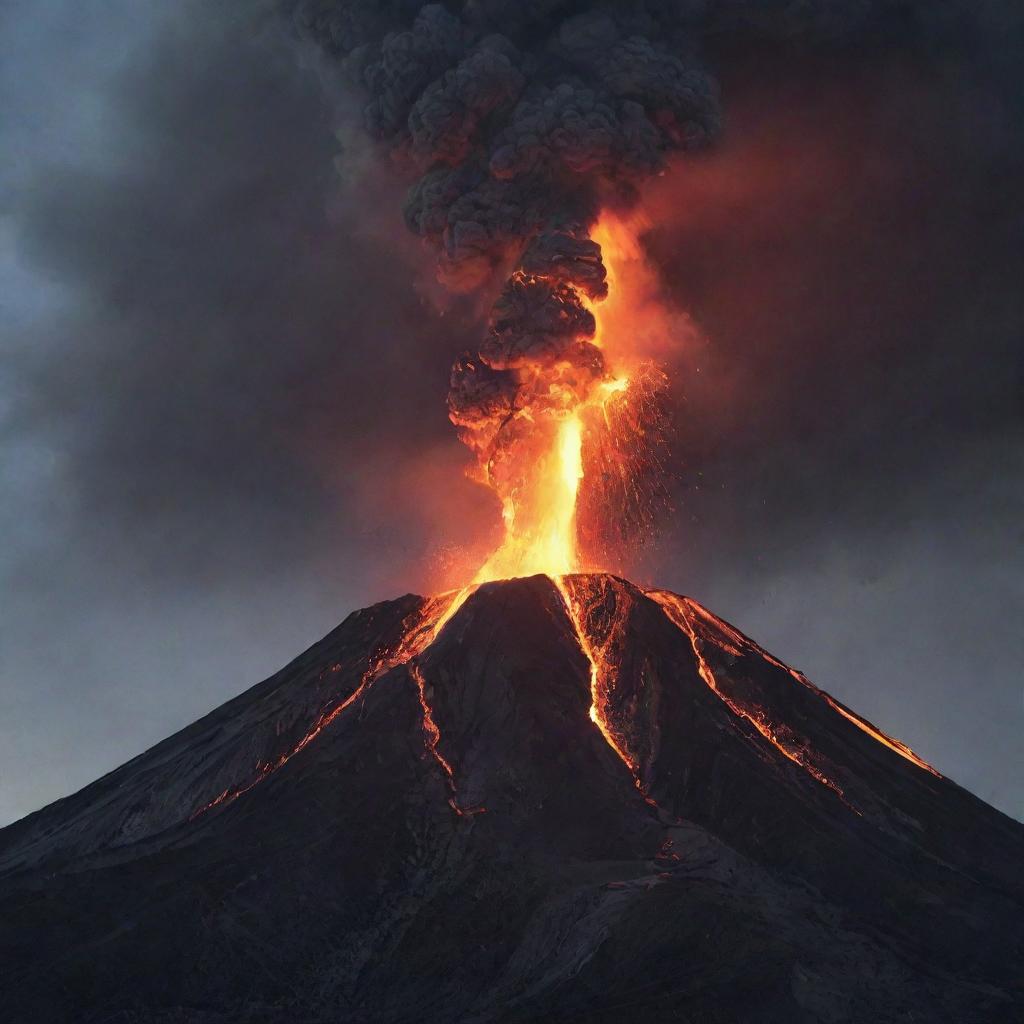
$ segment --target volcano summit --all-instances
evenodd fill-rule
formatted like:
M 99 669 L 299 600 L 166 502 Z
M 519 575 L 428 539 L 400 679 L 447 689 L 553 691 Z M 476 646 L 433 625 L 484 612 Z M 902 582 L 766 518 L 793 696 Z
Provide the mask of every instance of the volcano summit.
M 5 972 L 5 1019 L 21 1022 L 282 1022 L 757 1021 L 1012 1021 L 1024 1014 L 1021 980 L 1024 828 L 971 795 L 692 600 L 597 574 L 486 583 L 462 600 L 408 596 L 357 612 L 288 667 L 97 782 L 0 832 L 0 952 Z

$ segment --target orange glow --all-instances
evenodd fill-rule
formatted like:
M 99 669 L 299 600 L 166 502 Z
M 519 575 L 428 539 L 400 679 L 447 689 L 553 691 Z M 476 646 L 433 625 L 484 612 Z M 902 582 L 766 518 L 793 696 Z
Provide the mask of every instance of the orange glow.
M 750 723 L 756 731 L 787 759 L 800 767 L 820 783 L 830 789 L 851 809 L 860 814 L 844 797 L 842 788 L 822 772 L 814 763 L 809 753 L 796 737 L 789 734 L 789 730 L 775 726 L 762 708 L 752 704 L 745 706 L 727 696 L 720 688 L 711 668 L 701 651 L 696 631 L 690 617 L 693 609 L 689 600 L 667 592 L 652 591 L 647 594 L 660 605 L 668 618 L 688 636 L 700 677 L 712 692 L 737 716 Z M 725 626 L 732 637 L 743 639 L 730 628 Z
M 888 736 L 869 722 L 854 713 L 822 691 L 817 691 L 833 709 L 864 732 L 915 765 L 939 778 L 943 777 L 939 772 L 917 755 L 907 746 L 900 741 Z M 795 670 L 790 670 L 800 682 L 817 690 Z
M 414 682 L 416 683 L 422 712 L 423 729 L 428 751 L 441 768 L 446 786 L 449 792 L 448 803 L 452 810 L 460 817 L 469 816 L 484 812 L 487 808 L 480 806 L 465 809 L 458 803 L 454 771 L 452 766 L 439 749 L 441 734 L 435 719 L 432 707 L 428 700 L 426 682 L 419 666 L 414 662 L 410 662 L 407 667 Z
M 313 725 L 298 742 L 272 760 L 257 763 L 253 775 L 248 781 L 228 787 L 191 814 L 191 820 L 220 805 L 229 803 L 253 789 L 304 749 L 346 710 L 365 695 L 371 686 L 391 670 L 401 665 L 410 665 L 413 659 L 425 652 L 441 630 L 469 593 L 468 589 L 455 593 L 450 593 L 427 599 L 420 610 L 403 623 L 404 631 L 393 649 L 385 649 L 372 657 L 356 688 L 344 699 L 320 713 Z M 421 696 L 421 704 L 424 710 L 424 728 L 429 737 L 436 728 L 431 711 Z M 450 769 L 432 746 L 432 750 L 450 773 Z M 417 669 L 409 668 L 418 684 Z M 332 665 L 331 672 L 340 670 L 341 665 Z
M 673 327 L 656 296 L 657 279 L 644 260 L 638 236 L 648 226 L 644 218 L 621 219 L 604 213 L 590 234 L 600 244 L 609 287 L 608 297 L 598 302 L 572 289 L 596 320 L 596 334 L 589 340 L 603 351 L 604 375 L 590 384 L 575 377 L 569 364 L 560 365 L 532 402 L 516 408 L 510 419 L 528 426 L 505 459 L 518 466 L 527 465 L 526 483 L 510 486 L 508 464 L 489 455 L 475 474 L 501 498 L 504 539 L 475 574 L 474 583 L 540 574 L 553 576 L 600 569 L 604 552 L 584 550 L 580 542 L 580 495 L 587 467 L 594 469 L 593 490 L 606 492 L 612 479 L 620 492 L 635 498 L 637 491 L 628 479 L 640 464 L 658 464 L 658 456 L 642 460 L 629 455 L 649 440 L 639 425 L 653 390 L 664 388 L 665 376 L 651 369 L 650 360 L 664 345 L 662 335 Z M 605 505 L 594 516 L 617 513 L 603 501 L 587 505 Z M 535 375 L 522 393 L 538 394 Z
M 620 372 L 631 375 L 637 365 L 651 361 L 662 363 L 679 345 L 688 343 L 697 333 L 690 318 L 668 306 L 664 301 L 661 283 L 655 268 L 648 262 L 641 241 L 643 234 L 654 226 L 646 211 L 641 208 L 623 216 L 605 211 L 590 232 L 591 238 L 601 246 L 609 295 L 599 303 L 583 297 L 584 303 L 596 317 L 597 329 L 593 343 L 602 349 L 608 359 Z
M 566 573 L 576 570 L 579 562 L 576 539 L 576 501 L 583 473 L 582 464 L 583 427 L 578 413 L 573 413 L 557 425 L 550 449 L 539 454 L 530 483 L 530 494 L 507 497 L 503 511 L 505 535 L 502 545 L 488 559 L 478 572 L 473 582 L 479 583 L 493 580 L 547 573 Z
M 641 775 L 641 766 L 637 757 L 629 748 L 628 738 L 625 733 L 616 728 L 609 715 L 609 707 L 612 702 L 612 688 L 616 669 L 612 647 L 625 625 L 625 618 L 621 608 L 616 606 L 613 619 L 599 640 L 595 639 L 588 628 L 585 602 L 600 601 L 601 593 L 580 576 L 570 577 L 549 577 L 560 595 L 581 651 L 589 663 L 590 690 L 591 702 L 588 715 L 606 742 L 630 772 L 635 786 L 646 803 L 655 811 L 663 822 L 670 821 L 681 822 L 663 808 L 650 795 Z
M 917 755 L 907 745 L 883 732 L 871 723 L 850 710 L 813 684 L 800 672 L 788 666 L 725 622 L 717 617 L 713 619 L 716 627 L 727 639 L 718 643 L 724 649 L 737 657 L 752 652 L 789 674 L 794 680 L 812 692 L 859 729 L 902 757 L 938 778 L 944 777 L 939 772 Z M 678 604 L 681 599 L 667 592 L 651 591 L 647 595 L 666 607 L 666 602 Z
M 447 607 L 434 624 L 432 628 L 431 642 L 437 638 L 445 626 L 460 608 L 475 589 L 475 585 L 460 588 L 457 592 L 452 592 L 442 596 L 449 602 Z
M 749 645 L 755 648 L 760 655 L 778 667 L 788 672 L 793 679 L 816 694 L 842 716 L 872 738 L 920 768 L 939 778 L 943 777 L 939 772 L 917 755 L 907 745 L 885 733 L 846 707 L 810 682 L 802 673 L 789 667 L 756 645 L 748 641 Z
M 590 719 L 597 727 L 608 744 L 630 771 L 640 789 L 639 769 L 635 759 L 626 751 L 624 738 L 616 735 L 608 719 L 606 711 L 608 703 L 608 679 L 611 669 L 605 648 L 592 643 L 584 626 L 582 607 L 574 598 L 566 581 L 561 576 L 552 576 L 551 579 L 562 597 L 567 614 L 575 632 L 580 648 L 590 665 L 590 682 L 591 704 L 589 711 Z
M 623 324 L 625 300 L 623 293 L 623 278 L 637 274 L 654 276 L 646 267 L 639 241 L 639 234 L 650 225 L 642 214 L 626 219 L 605 213 L 591 231 L 590 237 L 600 245 L 608 283 L 608 297 L 599 304 L 585 297 L 583 302 L 595 316 L 598 326 L 592 343 L 603 349 L 611 340 L 613 348 L 617 339 L 632 336 L 631 324 Z M 625 327 L 625 331 L 615 331 L 616 326 Z

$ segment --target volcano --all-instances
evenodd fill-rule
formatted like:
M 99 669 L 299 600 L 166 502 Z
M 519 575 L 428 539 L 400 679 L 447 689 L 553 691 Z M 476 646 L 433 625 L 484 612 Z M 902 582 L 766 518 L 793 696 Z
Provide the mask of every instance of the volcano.
M 601 574 L 494 581 L 453 599 L 408 596 L 359 611 L 283 670 L 88 787 L 0 831 L 0 956 L 5 1020 L 16 1022 L 524 1022 L 530 1021 L 1005 1022 L 1024 1019 L 1023 827 L 974 797 L 694 601 Z

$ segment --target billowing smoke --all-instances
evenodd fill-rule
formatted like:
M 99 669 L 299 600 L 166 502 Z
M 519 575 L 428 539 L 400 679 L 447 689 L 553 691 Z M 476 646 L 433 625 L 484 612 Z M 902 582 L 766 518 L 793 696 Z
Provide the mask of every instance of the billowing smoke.
M 406 225 L 437 250 L 438 278 L 452 291 L 496 293 L 483 342 L 456 360 L 450 376 L 449 417 L 477 459 L 478 475 L 501 499 L 507 525 L 531 499 L 541 453 L 554 450 L 567 418 L 624 383 L 596 338 L 592 303 L 607 296 L 606 260 L 591 234 L 601 214 L 626 211 L 637 202 L 643 182 L 664 170 L 669 160 L 702 148 L 714 138 L 720 125 L 718 86 L 705 67 L 699 51 L 715 40 L 773 39 L 778 48 L 794 50 L 904 33 L 910 24 L 921 41 L 957 25 L 957 4 L 919 4 L 909 0 L 634 0 L 469 0 L 422 4 L 405 0 L 283 0 L 296 26 L 351 82 L 362 101 L 364 128 L 413 181 L 404 207 Z M 659 404 L 634 389 L 629 394 L 637 448 L 613 454 L 612 472 L 587 473 L 581 509 L 608 498 L 608 480 L 619 487 L 615 519 L 646 533 L 651 505 L 634 470 L 659 463 L 660 424 L 637 419 Z M 590 523 L 581 524 L 598 549 L 612 542 Z
M 483 342 L 456 360 L 450 376 L 449 417 L 478 462 L 479 478 L 497 492 L 506 514 L 527 501 L 541 451 L 551 451 L 565 418 L 623 382 L 596 339 L 592 303 L 607 295 L 605 259 L 592 234 L 599 217 L 609 210 L 621 215 L 637 203 L 644 180 L 663 172 L 669 161 L 700 149 L 716 137 L 720 124 L 718 89 L 700 53 L 717 40 L 771 39 L 779 49 L 815 49 L 909 31 L 923 42 L 957 25 L 957 4 L 922 4 L 906 0 L 614 0 L 467 0 L 425 4 L 404 0 L 282 0 L 295 25 L 356 88 L 366 131 L 412 180 L 404 210 L 407 227 L 436 249 L 439 280 L 456 293 L 481 291 L 494 298 Z M 637 444 L 649 450 L 616 454 L 614 472 L 587 473 L 582 508 L 597 505 L 592 490 L 617 482 L 619 523 L 635 522 L 634 536 L 650 525 L 645 485 L 622 468 L 659 465 L 660 424 L 637 421 L 644 411 L 659 408 L 647 392 L 630 391 Z M 596 547 L 607 547 L 611 538 L 596 536 Z M 641 374 L 648 387 L 657 375 Z
M 602 350 L 594 344 L 595 320 L 588 303 L 607 296 L 606 272 L 600 247 L 588 235 L 602 209 L 629 207 L 641 181 L 663 169 L 670 154 L 701 148 L 715 134 L 719 119 L 716 87 L 694 54 L 687 5 L 471 2 L 460 5 L 314 2 L 295 12 L 300 29 L 340 63 L 365 96 L 364 126 L 403 165 L 419 176 L 408 195 L 404 214 L 408 228 L 437 247 L 440 280 L 460 293 L 506 278 L 490 312 L 487 334 L 477 351 L 460 356 L 452 369 L 448 406 L 451 420 L 478 461 L 483 478 L 507 506 L 523 499 L 539 451 L 548 450 L 557 424 L 612 378 Z

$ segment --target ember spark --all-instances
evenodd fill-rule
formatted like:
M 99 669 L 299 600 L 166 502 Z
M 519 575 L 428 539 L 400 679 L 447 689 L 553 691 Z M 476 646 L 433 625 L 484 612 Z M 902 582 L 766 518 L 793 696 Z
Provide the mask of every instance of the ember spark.
M 475 583 L 538 574 L 555 576 L 591 569 L 608 554 L 608 543 L 580 544 L 581 537 L 607 538 L 599 523 L 648 523 L 653 516 L 646 479 L 662 481 L 662 435 L 657 398 L 666 378 L 639 356 L 629 332 L 610 328 L 603 315 L 609 280 L 625 282 L 630 276 L 615 263 L 638 259 L 640 221 L 625 221 L 606 215 L 591 229 L 599 244 L 579 226 L 539 235 L 526 250 L 492 310 L 487 337 L 475 355 L 465 354 L 453 367 L 448 402 L 450 418 L 476 458 L 474 477 L 492 489 L 501 503 L 504 539 L 476 574 Z M 601 495 L 599 501 L 586 502 L 588 523 L 580 523 L 582 489 Z

